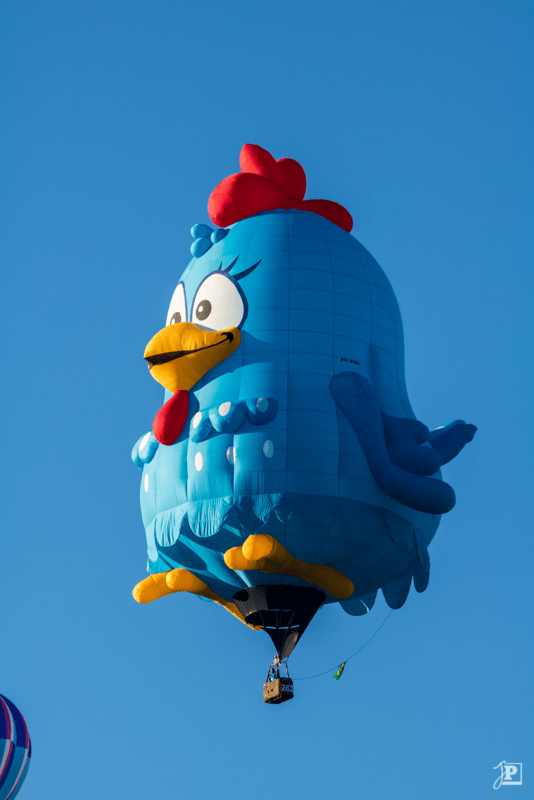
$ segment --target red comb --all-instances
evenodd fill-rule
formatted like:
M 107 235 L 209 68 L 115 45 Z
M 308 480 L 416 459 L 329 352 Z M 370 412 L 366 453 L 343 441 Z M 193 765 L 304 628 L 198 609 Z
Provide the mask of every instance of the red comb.
M 240 162 L 241 172 L 232 175 L 222 181 L 213 191 L 208 201 L 208 212 L 212 221 L 221 228 L 268 210 L 283 209 L 295 209 L 313 212 L 324 217 L 348 232 L 353 228 L 353 220 L 348 211 L 338 203 L 326 200 L 304 200 L 306 185 L 306 177 L 303 169 L 299 163 L 291 159 L 281 159 L 276 161 L 270 153 L 257 145 L 245 144 L 240 152 Z

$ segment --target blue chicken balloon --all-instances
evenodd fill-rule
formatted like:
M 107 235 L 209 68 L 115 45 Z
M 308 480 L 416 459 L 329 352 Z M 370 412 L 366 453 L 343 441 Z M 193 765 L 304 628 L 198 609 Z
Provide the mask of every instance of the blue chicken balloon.
M 452 488 L 442 480 L 440 469 L 472 439 L 477 428 L 458 420 L 431 431 L 415 418 L 406 391 L 402 322 L 397 301 L 387 277 L 372 256 L 349 232 L 353 222 L 344 208 L 328 201 L 304 200 L 305 176 L 301 166 L 289 159 L 276 160 L 262 148 L 246 144 L 241 154 L 241 172 L 221 182 L 210 198 L 209 211 L 218 228 L 194 226 L 193 257 L 180 278 L 170 304 L 165 327 L 150 341 L 145 354 L 152 376 L 166 388 L 165 401 L 150 430 L 136 444 L 131 457 L 141 470 L 141 510 L 147 538 L 149 576 L 134 588 L 134 596 L 140 603 L 185 590 L 220 604 L 251 627 L 267 629 L 281 657 L 287 657 L 317 608 L 337 601 L 348 614 L 358 616 L 370 611 L 380 588 L 390 608 L 403 606 L 412 582 L 419 593 L 427 587 L 429 570 L 428 548 L 443 514 L 456 502 Z

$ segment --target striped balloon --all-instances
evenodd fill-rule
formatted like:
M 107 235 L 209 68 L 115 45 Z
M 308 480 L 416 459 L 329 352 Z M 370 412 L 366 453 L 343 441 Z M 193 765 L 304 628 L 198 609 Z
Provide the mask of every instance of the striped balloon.
M 4 696 L 0 695 L 0 800 L 13 800 L 19 792 L 29 768 L 31 756 L 31 742 L 26 724 L 20 712 L 13 703 Z

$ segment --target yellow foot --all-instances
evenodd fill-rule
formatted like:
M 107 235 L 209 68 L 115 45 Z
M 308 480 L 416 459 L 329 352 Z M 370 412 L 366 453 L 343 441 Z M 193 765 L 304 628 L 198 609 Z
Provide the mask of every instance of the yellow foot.
M 183 568 L 179 568 L 167 572 L 152 574 L 138 584 L 133 591 L 134 600 L 141 603 L 147 603 L 169 594 L 184 591 L 202 596 L 215 602 L 222 606 L 242 622 L 255 630 L 262 630 L 261 626 L 254 626 L 247 624 L 235 604 L 214 593 L 209 586 L 194 574 Z
M 133 590 L 133 596 L 136 601 L 140 603 L 148 603 L 166 595 L 173 593 L 174 590 L 167 585 L 166 578 L 171 572 L 164 572 L 162 573 L 152 574 L 136 585 Z
M 224 559 L 227 566 L 235 570 L 251 570 L 255 569 L 268 573 L 282 574 L 299 578 L 317 586 L 340 600 L 348 598 L 354 592 L 354 585 L 352 581 L 338 570 L 330 566 L 318 564 L 309 564 L 293 557 L 285 547 L 272 536 L 267 534 L 249 535 L 242 546 L 232 548 L 225 553 Z

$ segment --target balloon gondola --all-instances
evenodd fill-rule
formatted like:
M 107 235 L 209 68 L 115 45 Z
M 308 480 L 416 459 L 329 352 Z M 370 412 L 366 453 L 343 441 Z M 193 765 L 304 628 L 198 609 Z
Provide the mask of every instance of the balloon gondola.
M 278 705 L 291 699 L 294 697 L 294 689 L 293 682 L 289 675 L 287 660 L 285 661 L 286 673 L 286 677 L 280 676 L 280 670 L 282 662 L 279 656 L 275 655 L 272 665 L 269 668 L 266 681 L 263 687 L 263 698 L 265 703 Z

